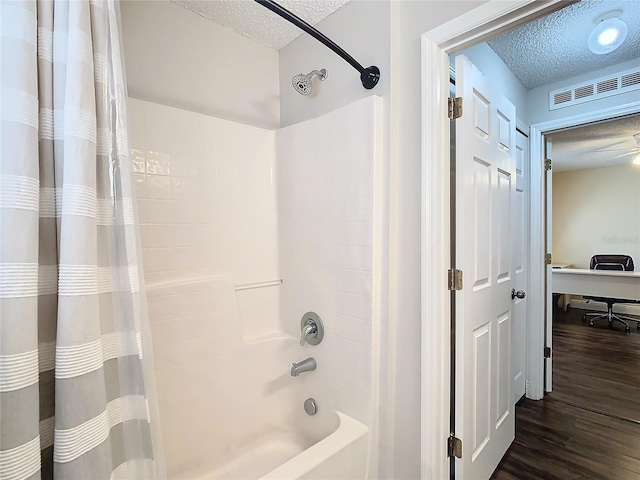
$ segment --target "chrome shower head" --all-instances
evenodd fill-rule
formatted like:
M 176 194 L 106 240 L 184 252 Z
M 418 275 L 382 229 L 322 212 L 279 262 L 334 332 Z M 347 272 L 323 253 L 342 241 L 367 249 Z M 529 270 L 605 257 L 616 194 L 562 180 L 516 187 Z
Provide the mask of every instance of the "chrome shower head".
M 311 81 L 314 76 L 318 76 L 321 81 L 325 80 L 327 76 L 327 72 L 326 69 L 321 69 L 320 71 L 314 70 L 306 75 L 301 73 L 293 77 L 292 82 L 293 87 L 295 88 L 297 92 L 303 95 L 309 95 L 312 90 L 312 85 Z

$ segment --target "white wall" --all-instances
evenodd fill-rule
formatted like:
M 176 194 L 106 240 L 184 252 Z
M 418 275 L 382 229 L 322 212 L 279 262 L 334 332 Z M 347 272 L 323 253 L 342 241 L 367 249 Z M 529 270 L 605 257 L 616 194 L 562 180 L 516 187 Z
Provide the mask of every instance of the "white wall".
M 554 173 L 553 178 L 553 255 L 555 263 L 569 263 L 578 268 L 589 268 L 590 258 L 596 254 L 625 254 L 631 255 L 640 270 L 640 167 L 628 165 L 610 167 L 585 169 Z
M 638 101 L 640 97 L 638 90 L 591 101 L 576 105 L 549 111 L 549 91 L 591 80 L 606 75 L 638 67 L 640 61 L 636 59 L 610 67 L 576 76 L 551 84 L 533 89 L 528 91 L 527 110 L 528 115 L 527 123 L 531 125 L 577 115 L 581 115 L 591 111 L 603 109 Z
M 503 61 L 486 42 L 476 45 L 450 56 L 451 65 L 455 65 L 455 57 L 461 54 L 465 55 L 486 77 L 490 78 L 494 88 L 507 98 L 516 108 L 517 118 L 523 121 L 527 118 L 526 112 L 527 106 L 527 89 L 506 65 Z
M 153 0 L 143 1 L 128 0 L 121 2 L 123 39 L 124 43 L 129 97 L 155 102 L 243 123 L 276 129 L 279 124 L 278 52 L 263 46 L 166 0 Z

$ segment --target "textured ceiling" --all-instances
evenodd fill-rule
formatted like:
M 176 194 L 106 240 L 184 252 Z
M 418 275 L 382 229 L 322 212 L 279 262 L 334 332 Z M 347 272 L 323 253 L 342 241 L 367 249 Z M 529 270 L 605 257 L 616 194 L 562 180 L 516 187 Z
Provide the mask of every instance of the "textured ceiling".
M 640 1 L 594 0 L 583 0 L 492 39 L 487 42 L 518 78 L 528 88 L 534 88 L 552 83 L 577 75 L 634 59 L 640 57 Z M 623 10 L 620 17 L 628 26 L 628 36 L 624 43 L 615 51 L 605 55 L 592 54 L 587 45 L 587 39 L 596 24 L 594 20 L 600 15 L 615 9 Z
M 278 51 L 304 32 L 252 0 L 171 0 L 171 2 L 181 6 L 219 24 L 232 29 L 238 33 Z M 279 4 L 313 26 L 348 2 L 350 0 L 278 0 Z
M 554 171 L 562 171 L 587 168 L 594 168 L 625 164 L 630 164 L 640 151 L 640 147 L 633 137 L 634 134 L 640 133 L 640 115 L 633 116 L 558 132 L 550 135 L 552 143 L 552 155 L 554 166 Z

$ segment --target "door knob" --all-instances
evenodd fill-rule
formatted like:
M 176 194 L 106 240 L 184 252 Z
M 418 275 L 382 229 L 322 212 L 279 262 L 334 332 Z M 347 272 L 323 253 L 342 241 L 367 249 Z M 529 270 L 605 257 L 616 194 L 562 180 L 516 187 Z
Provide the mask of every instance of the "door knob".
M 516 291 L 514 287 L 511 291 L 511 298 L 514 299 L 517 297 L 517 298 L 522 299 L 526 297 L 526 293 L 524 291 L 520 290 Z

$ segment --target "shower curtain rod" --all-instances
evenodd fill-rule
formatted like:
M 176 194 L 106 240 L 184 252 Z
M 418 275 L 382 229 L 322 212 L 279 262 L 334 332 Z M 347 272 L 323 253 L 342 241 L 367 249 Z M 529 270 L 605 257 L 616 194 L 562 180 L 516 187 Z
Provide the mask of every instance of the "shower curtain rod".
M 343 49 L 330 39 L 315 28 L 291 12 L 272 0 L 255 0 L 255 1 L 296 26 L 315 38 L 333 51 L 355 68 L 360 74 L 362 84 L 365 89 L 372 89 L 378 83 L 380 76 L 380 69 L 376 66 L 372 66 L 365 68 Z

